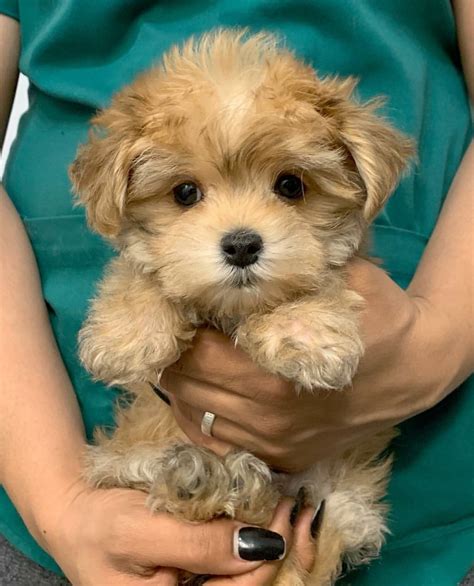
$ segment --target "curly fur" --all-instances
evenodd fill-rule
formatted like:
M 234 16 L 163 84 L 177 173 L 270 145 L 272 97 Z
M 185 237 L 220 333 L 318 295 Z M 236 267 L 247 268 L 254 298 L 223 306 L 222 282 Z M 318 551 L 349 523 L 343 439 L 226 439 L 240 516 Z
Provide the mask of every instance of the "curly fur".
M 380 99 L 363 104 L 354 99 L 355 79 L 321 78 L 270 35 L 223 30 L 171 49 L 159 66 L 147 72 L 115 96 L 110 106 L 95 117 L 88 142 L 81 147 L 71 169 L 71 178 L 80 203 L 85 206 L 90 226 L 113 243 L 120 254 L 109 266 L 80 335 L 80 359 L 96 379 L 124 386 L 138 397 L 128 410 L 118 410 L 116 431 L 110 436 L 99 432 L 86 457 L 86 476 L 95 487 L 127 486 L 147 491 L 151 510 L 164 510 L 194 522 L 224 515 L 250 523 L 268 523 L 281 493 L 295 494 L 304 485 L 311 503 L 327 502 L 316 550 L 313 572 L 305 573 L 291 556 L 285 562 L 275 584 L 282 586 L 325 585 L 334 583 L 344 561 L 354 565 L 365 562 L 377 554 L 383 541 L 385 508 L 381 501 L 389 473 L 390 459 L 379 459 L 394 432 L 377 435 L 340 457 L 319 463 L 300 475 L 273 475 L 264 463 L 248 453 L 236 452 L 223 459 L 186 441 L 169 408 L 157 401 L 146 383 L 157 383 L 164 368 L 176 361 L 191 344 L 197 326 L 208 322 L 229 334 L 261 367 L 292 381 L 301 392 L 323 388 L 338 391 L 350 383 L 364 350 L 357 323 L 363 300 L 346 286 L 344 265 L 362 249 L 369 224 L 394 189 L 412 151 L 412 143 L 377 114 Z M 260 234 L 264 246 L 257 263 L 241 269 L 226 263 L 219 243 L 226 234 L 239 228 Z M 305 197 L 291 202 L 274 191 L 275 179 L 282 173 L 296 174 L 305 182 Z M 172 197 L 174 186 L 192 180 L 204 194 L 202 200 L 190 207 L 179 206 Z

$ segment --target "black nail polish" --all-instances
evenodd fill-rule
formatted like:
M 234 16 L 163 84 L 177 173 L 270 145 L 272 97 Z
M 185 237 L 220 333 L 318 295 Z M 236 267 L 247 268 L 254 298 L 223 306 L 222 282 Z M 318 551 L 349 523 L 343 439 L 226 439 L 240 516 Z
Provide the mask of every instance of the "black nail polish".
M 316 539 L 320 530 L 324 516 L 325 508 L 325 500 L 323 500 L 320 505 L 320 506 L 313 519 L 310 528 L 311 538 Z
M 293 506 L 290 513 L 290 524 L 293 528 L 295 526 L 297 519 L 304 505 L 306 496 L 306 492 L 304 487 L 301 487 L 298 492 Z
M 242 527 L 236 534 L 234 549 L 236 556 L 247 561 L 273 561 L 283 559 L 286 551 L 286 543 L 283 537 L 279 534 L 270 530 L 253 527 Z

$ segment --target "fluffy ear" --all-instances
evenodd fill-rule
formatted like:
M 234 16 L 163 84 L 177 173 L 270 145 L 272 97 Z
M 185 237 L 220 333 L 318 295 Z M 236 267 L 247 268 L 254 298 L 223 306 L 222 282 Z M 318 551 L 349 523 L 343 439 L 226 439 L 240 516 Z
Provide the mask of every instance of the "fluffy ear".
M 364 217 L 370 221 L 376 216 L 396 187 L 403 173 L 407 168 L 415 153 L 414 143 L 410 138 L 394 128 L 390 123 L 375 112 L 384 104 L 383 99 L 376 99 L 364 104 L 358 104 L 351 96 L 358 81 L 353 78 L 342 79 L 330 78 L 321 81 L 319 93 L 320 104 L 319 109 L 324 116 L 333 118 L 336 122 L 338 137 L 347 149 L 363 184 L 366 194 L 364 209 Z
M 341 129 L 341 137 L 352 157 L 365 187 L 366 197 L 364 208 L 364 216 L 369 222 L 375 217 L 395 189 L 415 152 L 412 140 L 395 129 L 387 122 L 374 113 L 380 102 L 376 101 L 366 105 L 355 107 L 353 113 L 346 118 Z
M 91 227 L 102 235 L 112 238 L 118 234 L 123 216 L 126 202 L 128 182 L 132 167 L 134 155 L 133 148 L 135 142 L 126 129 L 107 124 L 110 113 L 100 115 L 93 121 L 95 125 L 90 132 L 88 142 L 79 147 L 76 158 L 69 169 L 69 175 L 79 202 L 85 206 L 88 222 Z

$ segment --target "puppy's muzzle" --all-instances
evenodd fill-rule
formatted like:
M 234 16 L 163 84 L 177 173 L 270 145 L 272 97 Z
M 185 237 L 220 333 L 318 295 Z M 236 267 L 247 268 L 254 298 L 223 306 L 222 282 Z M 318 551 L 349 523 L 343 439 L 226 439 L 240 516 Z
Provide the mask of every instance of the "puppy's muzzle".
M 258 259 L 260 254 L 263 249 L 263 241 L 259 234 L 254 231 L 245 229 L 241 229 L 227 234 L 221 239 L 221 246 L 225 260 L 228 264 L 242 268 L 254 264 Z

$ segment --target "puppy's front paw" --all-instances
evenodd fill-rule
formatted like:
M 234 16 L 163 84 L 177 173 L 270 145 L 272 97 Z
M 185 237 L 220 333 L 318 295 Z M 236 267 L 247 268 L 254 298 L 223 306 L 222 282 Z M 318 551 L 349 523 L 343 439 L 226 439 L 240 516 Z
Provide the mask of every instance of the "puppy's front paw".
M 86 368 L 96 379 L 115 385 L 123 385 L 143 381 L 156 381 L 159 372 L 164 368 L 178 359 L 182 350 L 186 347 L 185 342 L 177 339 L 172 332 L 168 333 L 162 332 L 150 334 L 146 339 L 141 333 L 131 333 L 126 327 L 120 332 L 111 329 L 103 328 L 101 324 L 89 319 L 79 335 L 81 361 Z
M 221 459 L 210 450 L 189 444 L 176 444 L 165 450 L 160 457 L 160 472 L 150 490 L 148 505 L 153 511 L 164 511 L 189 521 L 205 521 L 224 515 L 233 516 L 233 507 L 229 499 L 230 479 L 229 474 Z
M 253 315 L 237 330 L 237 342 L 256 362 L 269 371 L 282 376 L 297 383 L 299 387 L 309 390 L 318 388 L 331 389 L 341 389 L 351 383 L 363 352 L 363 347 L 358 331 L 356 314 L 351 308 L 338 310 L 333 307 L 329 309 L 316 302 L 307 302 L 280 307 L 271 314 Z
M 279 494 L 272 482 L 272 478 L 270 470 L 266 464 L 250 453 L 241 451 L 233 451 L 226 456 L 224 463 L 229 474 L 231 490 L 230 499 L 233 505 L 235 517 L 241 522 L 258 525 L 266 525 L 271 519 L 275 508 L 278 502 Z

